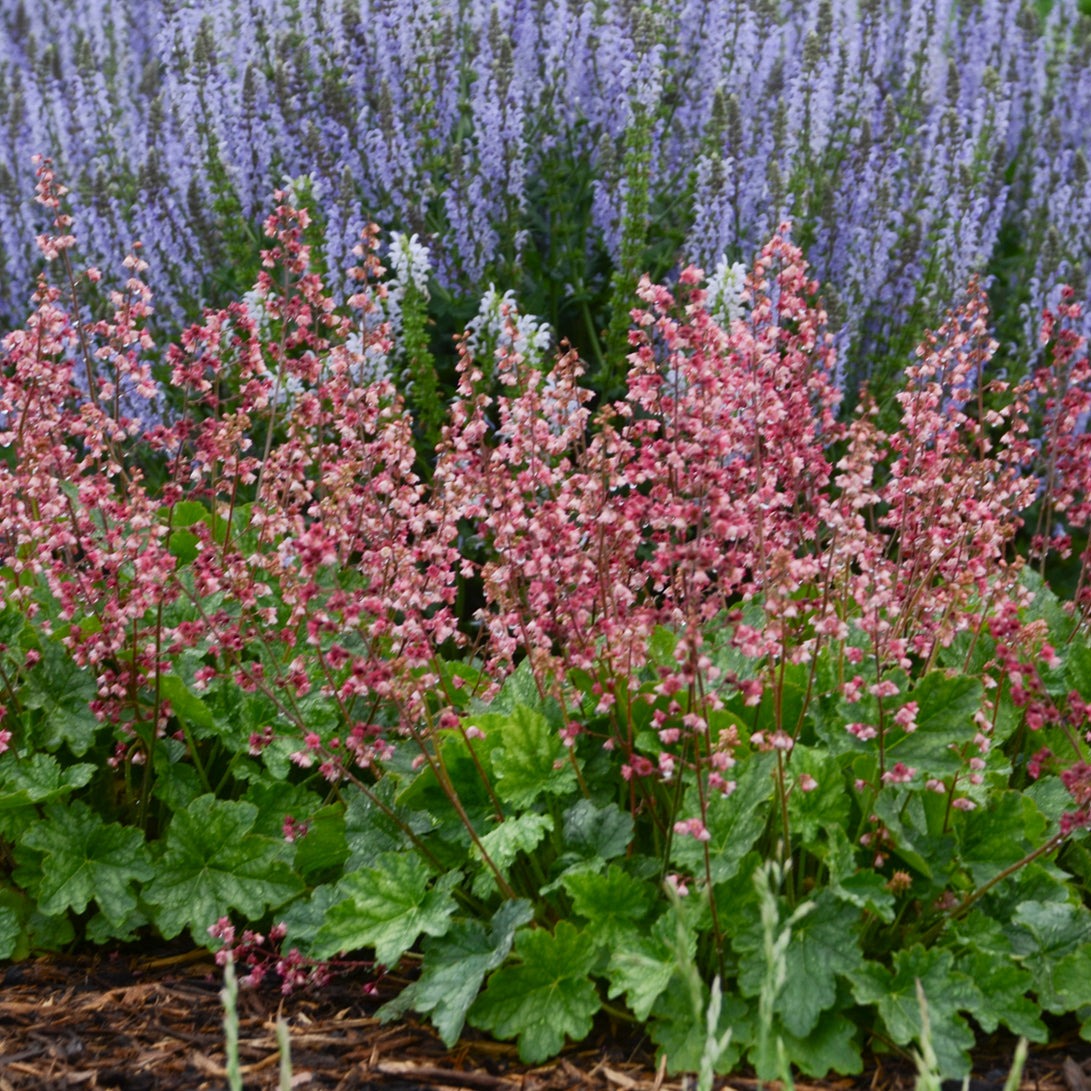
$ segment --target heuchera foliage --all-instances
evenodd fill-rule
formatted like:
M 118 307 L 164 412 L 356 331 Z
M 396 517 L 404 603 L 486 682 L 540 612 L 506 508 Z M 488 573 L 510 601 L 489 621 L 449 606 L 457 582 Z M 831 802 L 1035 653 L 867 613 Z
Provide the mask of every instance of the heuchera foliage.
M 86 318 L 80 295 L 100 274 L 72 267 L 72 227 L 48 163 L 39 164 L 39 199 L 54 222 L 38 243 L 57 281 L 42 276 L 28 321 L 4 339 L 0 387 L 0 850 L 11 874 L 0 883 L 0 954 L 186 932 L 246 964 L 251 985 L 276 971 L 287 988 L 318 985 L 356 952 L 388 969 L 416 949 L 422 973 L 385 1011 L 419 1010 L 453 1043 L 466 1023 L 518 1041 L 522 1058 L 536 1063 L 588 1034 L 600 1009 L 643 1022 L 673 1071 L 698 1070 L 710 1034 L 723 1071 L 745 1059 L 762 1077 L 858 1071 L 865 1045 L 907 1047 L 921 1034 L 918 981 L 930 1006 L 934 1049 L 945 1073 L 967 1072 L 975 1032 L 1047 1037 L 1043 1013 L 1084 1015 L 1091 1004 L 1085 829 L 1091 822 L 1086 564 L 1088 363 L 1073 297 L 1041 322 L 1045 365 L 1020 387 L 985 374 L 996 348 L 980 283 L 920 346 L 897 400 L 898 428 L 883 430 L 871 405 L 839 417 L 835 341 L 803 255 L 785 224 L 761 250 L 730 313 L 711 312 L 701 269 L 685 268 L 672 286 L 641 280 L 631 316 L 626 396 L 594 406 L 575 350 L 546 359 L 535 324 L 505 295 L 459 341 L 458 387 L 430 467 L 421 466 L 412 417 L 391 381 L 358 382 L 372 351 L 390 352 L 377 228 L 361 233 L 350 297 L 339 306 L 312 269 L 307 212 L 278 197 L 249 302 L 212 311 L 160 351 L 144 329 L 152 305 L 135 252 L 107 321 Z M 143 360 L 157 350 L 168 363 L 176 410 L 146 428 L 125 401 L 158 397 Z M 1062 603 L 1040 573 L 1062 572 L 1067 552 L 1076 590 Z M 1025 520 L 1038 572 L 1017 551 Z

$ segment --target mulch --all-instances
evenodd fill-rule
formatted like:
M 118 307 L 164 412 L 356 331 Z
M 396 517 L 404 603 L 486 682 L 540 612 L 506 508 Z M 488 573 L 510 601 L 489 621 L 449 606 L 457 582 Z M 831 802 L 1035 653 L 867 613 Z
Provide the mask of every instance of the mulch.
M 35 959 L 0 970 L 0 1091 L 52 1091 L 56 1089 L 114 1089 L 118 1091 L 220 1091 L 227 1087 L 220 993 L 222 974 L 205 952 L 138 953 Z M 293 1087 L 310 1089 L 420 1091 L 690 1091 L 692 1084 L 657 1072 L 649 1042 L 604 1024 L 598 1037 L 540 1068 L 520 1065 L 513 1045 L 471 1037 L 449 1052 L 428 1027 L 411 1020 L 383 1025 L 374 1013 L 404 983 L 390 978 L 379 983 L 377 995 L 368 995 L 365 979 L 336 978 L 319 992 L 281 996 L 275 987 L 239 992 L 239 1057 L 246 1091 L 275 1091 L 280 1085 L 276 1022 L 282 1018 L 290 1032 Z M 1091 1091 L 1091 1048 L 1067 1034 L 1047 1047 L 1033 1047 L 1021 1091 Z M 796 1083 L 797 1091 L 910 1091 L 914 1068 L 903 1059 L 873 1059 L 863 1076 L 818 1084 Z M 1000 1091 L 1013 1045 L 999 1042 L 983 1048 L 971 1091 Z M 717 1082 L 717 1089 L 759 1091 L 756 1080 L 735 1076 Z

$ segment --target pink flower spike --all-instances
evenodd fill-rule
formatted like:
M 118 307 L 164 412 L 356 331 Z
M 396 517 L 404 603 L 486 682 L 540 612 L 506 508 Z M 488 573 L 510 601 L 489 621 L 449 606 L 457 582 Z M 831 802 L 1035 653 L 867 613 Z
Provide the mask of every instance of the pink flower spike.
M 908 783 L 915 775 L 917 771 L 915 768 L 907 766 L 902 762 L 898 762 L 890 769 L 883 774 L 881 779 L 884 783 L 893 784 L 901 784 Z

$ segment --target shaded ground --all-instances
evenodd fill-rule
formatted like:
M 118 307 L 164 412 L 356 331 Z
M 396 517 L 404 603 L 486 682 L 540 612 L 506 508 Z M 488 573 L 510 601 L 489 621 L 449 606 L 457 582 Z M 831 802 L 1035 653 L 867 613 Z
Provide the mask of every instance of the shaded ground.
M 221 975 L 207 954 L 157 957 L 128 955 L 36 960 L 7 967 L 0 980 L 0 1091 L 47 1091 L 76 1088 L 128 1091 L 220 1091 L 227 1086 L 220 1000 Z M 281 998 L 274 987 L 240 994 L 240 1058 L 246 1091 L 279 1087 L 279 1058 L 274 1026 L 279 1011 L 290 1028 L 294 1087 L 320 1089 L 376 1088 L 385 1091 L 563 1091 L 682 1091 L 683 1083 L 657 1075 L 646 1041 L 622 1041 L 606 1026 L 592 1048 L 581 1048 L 542 1068 L 520 1066 L 513 1046 L 476 1039 L 448 1052 L 429 1030 L 411 1021 L 383 1026 L 373 1013 L 399 986 L 394 980 L 383 984 L 377 997 L 365 995 L 361 979 L 335 981 L 319 994 Z M 1091 1051 L 1084 1042 L 1063 1039 L 1052 1046 L 1033 1050 L 1023 1079 L 1023 1091 L 1091 1091 Z M 912 1086 L 912 1068 L 885 1058 L 873 1063 L 862 1078 L 829 1082 L 814 1091 L 904 1091 Z M 1011 1043 L 982 1051 L 974 1091 L 999 1091 L 1011 1053 Z M 755 1091 L 756 1081 L 732 1077 L 716 1086 Z

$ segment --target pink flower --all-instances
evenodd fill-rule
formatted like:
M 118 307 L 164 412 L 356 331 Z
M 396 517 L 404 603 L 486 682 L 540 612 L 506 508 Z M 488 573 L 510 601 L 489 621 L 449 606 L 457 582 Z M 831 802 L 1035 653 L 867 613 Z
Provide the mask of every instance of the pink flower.
M 878 733 L 877 728 L 872 725 L 858 722 L 853 722 L 845 725 L 845 730 L 863 742 L 869 741 L 877 737 Z
M 901 784 L 908 783 L 915 775 L 917 771 L 915 768 L 907 766 L 902 762 L 898 762 L 893 767 L 882 774 L 882 782 L 890 784 Z
M 675 873 L 668 873 L 665 880 L 668 885 L 672 888 L 679 897 L 685 897 L 689 892 L 688 886 L 684 877 Z
M 673 828 L 675 833 L 681 836 L 688 836 L 702 842 L 710 841 L 711 835 L 700 819 L 696 818 L 692 818 L 687 820 L 681 820 L 675 823 Z
M 909 701 L 896 711 L 893 718 L 895 722 L 900 726 L 908 733 L 914 732 L 917 728 L 916 717 L 920 707 L 916 701 Z

